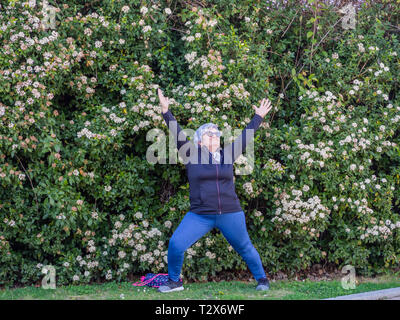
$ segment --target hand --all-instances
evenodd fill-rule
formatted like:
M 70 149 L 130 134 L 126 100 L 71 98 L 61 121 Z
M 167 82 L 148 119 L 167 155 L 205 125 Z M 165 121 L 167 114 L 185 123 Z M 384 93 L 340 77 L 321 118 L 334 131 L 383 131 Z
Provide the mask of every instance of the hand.
M 266 116 L 271 109 L 272 108 L 271 103 L 271 101 L 267 98 L 266 98 L 262 100 L 261 103 L 260 107 L 258 108 L 253 105 L 253 109 L 255 110 L 256 114 L 257 114 L 263 118 Z
M 159 87 L 158 89 L 158 95 L 160 103 L 162 107 L 162 113 L 166 113 L 168 110 L 169 102 L 168 98 L 164 96 L 161 89 Z

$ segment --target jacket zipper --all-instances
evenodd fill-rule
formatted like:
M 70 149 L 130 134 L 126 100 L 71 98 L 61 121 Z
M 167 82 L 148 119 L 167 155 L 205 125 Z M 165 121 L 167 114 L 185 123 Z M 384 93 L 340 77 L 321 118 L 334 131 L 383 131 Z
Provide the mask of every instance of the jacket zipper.
M 218 177 L 218 164 L 216 164 L 217 176 L 216 180 L 217 186 L 218 200 L 219 204 L 219 208 L 220 212 L 219 212 L 221 215 L 221 210 L 220 197 L 219 192 Z

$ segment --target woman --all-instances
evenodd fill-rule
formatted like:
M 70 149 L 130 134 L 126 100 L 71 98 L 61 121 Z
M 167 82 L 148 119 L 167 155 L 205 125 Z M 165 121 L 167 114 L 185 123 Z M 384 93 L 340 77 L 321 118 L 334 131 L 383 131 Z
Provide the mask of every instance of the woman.
M 164 97 L 162 91 L 158 88 L 158 94 L 162 110 L 163 117 L 173 134 L 178 151 L 186 150 L 191 151 L 186 166 L 190 189 L 190 208 L 173 234 L 169 242 L 168 251 L 168 269 L 169 281 L 164 285 L 159 287 L 158 292 L 167 292 L 183 290 L 183 286 L 179 279 L 185 251 L 203 236 L 215 227 L 220 230 L 229 243 L 244 259 L 257 282 L 256 290 L 269 290 L 269 282 L 264 271 L 259 254 L 252 244 L 248 234 L 245 222 L 245 216 L 236 193 L 233 178 L 233 164 L 239 155 L 244 152 L 248 142 L 250 134 L 257 130 L 266 114 L 271 110 L 269 99 L 263 99 L 259 108 L 253 107 L 256 113 L 250 122 L 235 141 L 221 150 L 220 145 L 220 132 L 217 125 L 210 123 L 202 125 L 195 133 L 193 146 L 184 133 L 171 112 L 168 108 L 169 104 L 168 98 Z M 187 156 L 188 152 L 183 151 L 184 156 Z

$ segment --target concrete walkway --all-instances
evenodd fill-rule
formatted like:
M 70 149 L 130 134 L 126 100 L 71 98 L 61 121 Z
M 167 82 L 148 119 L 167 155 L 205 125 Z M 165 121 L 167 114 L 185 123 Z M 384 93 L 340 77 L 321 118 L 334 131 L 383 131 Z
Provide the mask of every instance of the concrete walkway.
M 400 287 L 396 288 L 395 288 L 373 291 L 367 292 L 347 295 L 335 297 L 336 298 L 323 299 L 326 300 L 400 300 Z

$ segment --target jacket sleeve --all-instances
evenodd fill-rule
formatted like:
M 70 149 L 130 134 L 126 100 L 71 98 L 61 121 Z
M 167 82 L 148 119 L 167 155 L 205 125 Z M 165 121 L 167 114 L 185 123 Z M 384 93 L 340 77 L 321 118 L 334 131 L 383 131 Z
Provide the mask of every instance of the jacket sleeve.
M 162 113 L 162 115 L 167 125 L 167 126 L 172 133 L 174 137 L 174 140 L 178 150 L 184 145 L 189 142 L 190 142 L 186 135 L 178 123 L 174 116 L 170 110 L 169 109 L 166 113 Z
M 232 157 L 232 163 L 234 163 L 239 156 L 244 152 L 248 144 L 254 137 L 256 131 L 259 127 L 263 120 L 263 118 L 257 114 L 255 114 L 251 121 L 248 124 L 242 131 L 240 135 L 231 143 L 227 145 L 224 149 L 224 155 L 229 154 L 227 155 Z

